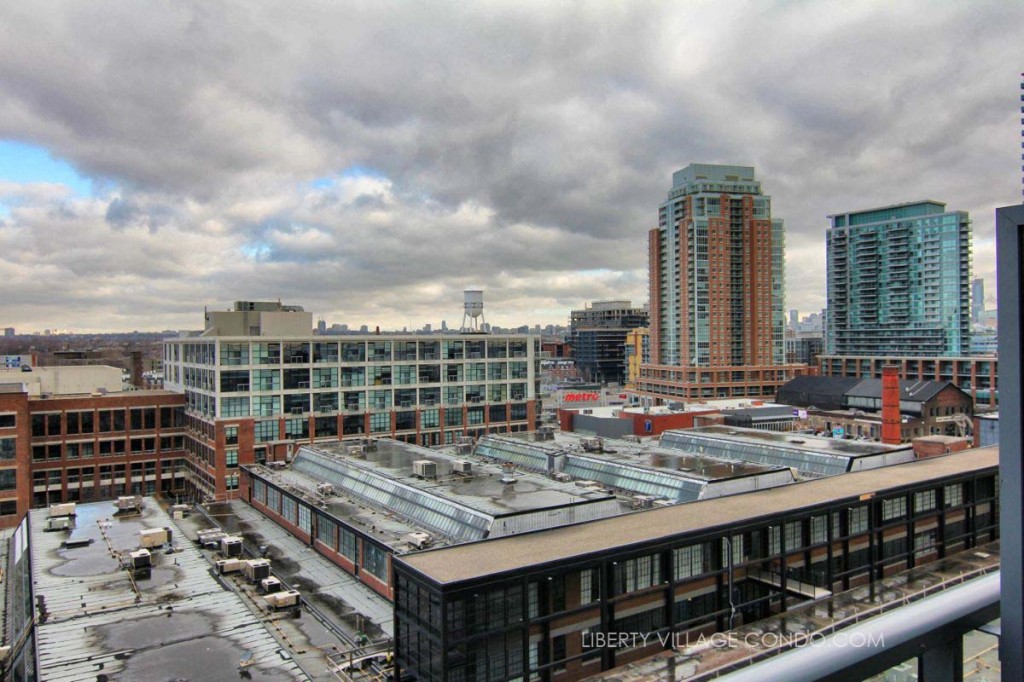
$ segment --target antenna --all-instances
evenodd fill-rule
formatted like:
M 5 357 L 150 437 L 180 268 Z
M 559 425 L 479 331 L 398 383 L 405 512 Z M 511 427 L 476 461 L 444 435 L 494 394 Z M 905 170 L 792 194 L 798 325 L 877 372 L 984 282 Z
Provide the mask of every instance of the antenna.
M 483 291 L 474 289 L 464 290 L 464 314 L 461 333 L 483 333 L 482 325 L 484 324 L 483 307 Z

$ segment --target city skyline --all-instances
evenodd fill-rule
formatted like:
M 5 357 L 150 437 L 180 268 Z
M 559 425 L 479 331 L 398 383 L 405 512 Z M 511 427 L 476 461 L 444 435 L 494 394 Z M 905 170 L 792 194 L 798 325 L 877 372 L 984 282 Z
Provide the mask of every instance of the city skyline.
M 0 325 L 20 329 L 68 328 L 84 332 L 196 328 L 195 309 L 243 299 L 279 299 L 297 303 L 332 323 L 414 329 L 459 315 L 462 290 L 475 285 L 485 290 L 488 321 L 497 326 L 567 324 L 569 311 L 591 300 L 647 299 L 646 234 L 655 225 L 649 208 L 663 199 L 665 177 L 693 162 L 754 165 L 787 225 L 786 309 L 806 314 L 825 307 L 825 215 L 846 209 L 939 198 L 971 214 L 975 241 L 973 273 L 986 281 L 987 307 L 994 307 L 994 209 L 1017 195 L 1016 59 L 1024 8 L 1010 4 L 806 6 L 716 5 L 581 8 L 577 5 L 495 4 L 487 8 L 325 7 L 298 12 L 282 3 L 238 14 L 220 6 L 151 8 L 141 17 L 129 4 L 8 8 L 0 25 L 0 226 Z M 907 43 L 907 29 L 927 38 Z

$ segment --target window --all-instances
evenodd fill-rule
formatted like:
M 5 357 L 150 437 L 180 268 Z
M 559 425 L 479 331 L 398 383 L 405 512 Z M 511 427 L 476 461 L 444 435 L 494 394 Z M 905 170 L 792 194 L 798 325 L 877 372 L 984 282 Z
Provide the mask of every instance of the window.
M 900 519 L 906 516 L 907 512 L 905 496 L 887 499 L 882 501 L 882 520 L 885 521 Z
M 957 507 L 963 505 L 963 484 L 958 483 L 944 486 L 944 503 L 947 508 L 952 507 Z
M 232 449 L 225 450 L 225 461 L 226 467 L 233 468 L 238 466 L 238 449 Z
M 11 468 L 7 469 L 0 469 L 0 491 L 8 491 L 16 489 L 16 469 Z
M 311 510 L 306 504 L 299 504 L 298 509 L 298 525 L 300 530 L 308 534 L 311 532 Z
M 226 490 L 234 490 L 238 489 L 239 485 L 239 476 L 236 474 L 232 475 L 229 475 L 225 477 Z
M 0 414 L 0 428 L 12 428 L 16 426 L 16 414 L 11 413 L 9 414 Z
M 278 439 L 278 422 L 275 420 L 256 422 L 254 432 L 255 442 L 266 442 Z
M 338 549 L 341 554 L 355 563 L 357 559 L 357 540 L 355 534 L 347 528 L 343 526 L 339 526 L 340 542 Z
M 811 517 L 810 530 L 811 534 L 810 543 L 814 545 L 827 542 L 827 527 L 828 517 L 825 515 Z
M 849 534 L 853 535 L 867 532 L 868 528 L 868 508 L 865 504 L 860 506 L 849 509 Z
M 595 602 L 600 598 L 600 585 L 598 569 L 586 569 L 580 572 L 580 605 L 586 605 Z
M 796 521 L 794 522 L 789 522 L 785 524 L 785 549 L 787 552 L 803 548 L 802 527 L 802 522 Z
M 249 416 L 249 398 L 242 397 L 221 398 L 221 417 L 234 417 Z
M 914 512 L 917 514 L 935 509 L 936 505 L 936 492 L 933 488 L 933 490 L 918 492 L 914 494 Z
M 622 594 L 644 589 L 660 583 L 661 579 L 661 570 L 660 558 L 658 554 L 653 554 L 619 562 L 613 566 L 613 582 L 616 594 Z
M 225 444 L 230 445 L 234 445 L 238 443 L 238 426 L 226 426 L 224 428 Z
M 389 432 L 391 427 L 391 415 L 387 412 L 381 413 L 372 413 L 370 416 L 370 429 L 371 433 L 378 433 Z
M 0 438 L 0 460 L 13 460 L 16 456 L 16 438 Z
M 703 543 L 686 547 L 678 548 L 673 551 L 674 579 L 678 580 L 699 575 L 708 571 L 711 567 L 705 564 L 705 557 L 710 554 L 705 551 L 707 543 Z
M 363 569 L 383 581 L 387 582 L 387 552 L 383 549 L 375 544 L 368 542 L 364 544 L 364 552 Z
M 17 513 L 17 503 L 13 500 L 6 501 L 0 502 L 0 516 L 6 516 L 13 515 Z

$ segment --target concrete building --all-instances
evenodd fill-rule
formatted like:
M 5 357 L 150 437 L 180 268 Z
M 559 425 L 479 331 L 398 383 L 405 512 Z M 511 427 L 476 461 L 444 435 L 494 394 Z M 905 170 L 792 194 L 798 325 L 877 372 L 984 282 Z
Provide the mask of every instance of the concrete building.
M 826 351 L 831 355 L 923 355 L 957 357 L 969 352 L 971 317 L 971 228 L 967 212 L 946 210 L 945 204 L 931 200 L 830 215 L 831 224 L 826 233 L 828 317 L 826 327 Z
M 778 614 L 788 615 L 786 628 L 798 628 L 805 607 L 837 594 L 839 603 L 853 604 L 860 586 L 877 584 L 910 568 L 922 575 L 952 562 L 964 569 L 975 548 L 991 559 L 1000 533 L 995 508 L 998 451 L 993 447 L 805 482 L 779 488 L 642 512 L 643 516 L 623 516 L 527 534 L 405 555 L 394 560 L 395 590 L 396 666 L 418 681 L 461 679 L 533 679 L 566 682 L 609 670 L 674 647 L 677 641 L 689 642 Z M 996 570 L 995 560 L 966 574 Z M 593 636 L 614 633 L 614 646 Z M 914 584 L 904 573 L 893 584 Z M 715 648 L 706 645 L 688 654 Z
M 673 186 L 659 210 L 659 225 L 649 233 L 650 300 L 650 364 L 643 368 L 637 391 L 658 399 L 756 397 L 774 394 L 775 387 L 796 374 L 800 368 L 785 364 L 784 331 L 784 235 L 782 221 L 772 218 L 770 196 L 764 195 L 751 167 L 693 164 L 673 174 Z
M 0 371 L 0 528 L 15 525 L 29 508 L 63 502 L 114 499 L 121 495 L 162 493 L 169 496 L 182 491 L 185 474 L 185 440 L 184 395 L 162 390 L 121 392 L 121 369 L 108 367 L 77 367 L 33 368 L 32 372 Z
M 892 355 L 846 356 L 823 355 L 819 358 L 821 375 L 831 377 L 858 378 L 881 378 L 883 366 L 892 365 L 899 367 L 899 376 L 906 381 L 949 381 L 972 396 L 977 410 L 984 406 L 995 408 L 998 404 L 998 358 L 994 356 L 972 356 L 946 357 L 911 355 L 902 356 Z
M 645 308 L 633 306 L 630 300 L 615 301 L 598 301 L 588 305 L 584 309 L 571 311 L 570 328 L 570 340 L 579 375 L 590 382 L 623 384 L 626 380 L 626 338 L 630 330 L 647 325 L 648 313 Z
M 233 312 L 207 313 L 208 326 L 202 335 L 167 339 L 164 344 L 164 386 L 185 396 L 188 415 L 189 484 L 197 494 L 220 499 L 237 496 L 240 465 L 287 459 L 299 443 L 387 436 L 428 446 L 452 443 L 462 435 L 535 430 L 537 418 L 539 339 L 530 335 L 448 334 L 444 335 L 388 334 L 350 335 L 336 341 L 311 334 L 312 315 L 294 306 L 238 301 Z
M 625 362 L 626 388 L 635 389 L 639 380 L 642 366 L 650 363 L 650 340 L 649 327 L 640 327 L 627 332 L 624 344 Z

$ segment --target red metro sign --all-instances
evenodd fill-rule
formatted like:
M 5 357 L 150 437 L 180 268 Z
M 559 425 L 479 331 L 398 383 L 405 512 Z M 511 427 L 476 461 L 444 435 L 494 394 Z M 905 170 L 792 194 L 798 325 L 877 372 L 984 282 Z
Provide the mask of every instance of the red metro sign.
M 599 401 L 601 396 L 599 392 L 577 392 L 573 393 L 566 393 L 564 396 L 564 402 L 584 402 Z

